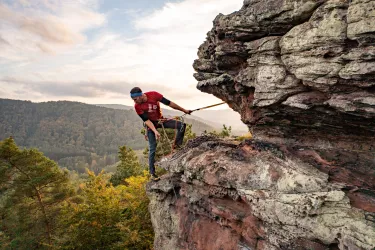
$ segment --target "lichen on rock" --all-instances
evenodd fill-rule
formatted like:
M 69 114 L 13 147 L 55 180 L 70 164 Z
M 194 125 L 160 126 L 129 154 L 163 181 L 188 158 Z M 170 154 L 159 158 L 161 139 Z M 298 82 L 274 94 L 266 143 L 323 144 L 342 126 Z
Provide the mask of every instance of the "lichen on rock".
M 151 200 L 150 209 L 155 232 L 155 249 L 371 249 L 375 248 L 375 28 L 374 1 L 366 0 L 271 0 L 267 1 L 245 0 L 242 9 L 229 15 L 217 15 L 212 30 L 208 32 L 206 41 L 199 47 L 198 58 L 194 63 L 198 89 L 226 101 L 233 109 L 241 114 L 242 121 L 247 124 L 255 139 L 242 142 L 205 136 L 189 141 L 188 145 L 167 161 L 159 164 L 170 172 L 160 182 L 148 184 L 147 191 Z

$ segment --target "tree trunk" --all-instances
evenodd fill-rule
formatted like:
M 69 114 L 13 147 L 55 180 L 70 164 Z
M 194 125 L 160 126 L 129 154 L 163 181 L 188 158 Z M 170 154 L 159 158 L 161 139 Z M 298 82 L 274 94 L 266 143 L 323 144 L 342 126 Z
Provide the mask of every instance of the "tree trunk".
M 43 214 L 45 226 L 46 228 L 46 234 L 49 246 L 50 249 L 52 245 L 51 235 L 51 231 L 49 223 L 45 209 L 44 204 L 43 204 L 41 195 L 38 189 L 36 188 L 35 188 L 37 195 L 39 204 Z

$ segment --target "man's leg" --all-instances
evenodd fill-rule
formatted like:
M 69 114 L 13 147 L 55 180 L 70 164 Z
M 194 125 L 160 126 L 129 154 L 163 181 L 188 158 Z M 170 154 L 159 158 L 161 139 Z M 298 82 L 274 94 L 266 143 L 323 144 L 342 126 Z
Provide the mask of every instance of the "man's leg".
M 185 132 L 186 126 L 186 124 L 181 122 L 182 121 L 171 120 L 169 120 L 163 123 L 163 124 L 165 128 L 168 128 L 177 129 L 177 133 L 175 141 L 175 146 L 179 147 L 182 145 Z
M 151 175 L 154 175 L 155 173 L 155 169 L 154 165 L 155 161 L 155 156 L 157 143 L 155 135 L 153 131 L 149 129 L 147 129 L 147 133 L 149 145 L 149 170 Z

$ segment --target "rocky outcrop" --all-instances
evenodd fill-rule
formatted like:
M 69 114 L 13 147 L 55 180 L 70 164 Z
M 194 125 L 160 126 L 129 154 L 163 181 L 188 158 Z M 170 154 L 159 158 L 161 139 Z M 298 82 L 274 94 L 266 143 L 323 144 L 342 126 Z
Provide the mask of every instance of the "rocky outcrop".
M 240 113 L 242 120 L 250 129 L 255 139 L 241 142 L 202 137 L 190 142 L 187 147 L 162 164 L 171 173 L 159 182 L 149 184 L 148 193 L 151 200 L 150 210 L 156 234 L 155 249 L 375 249 L 375 2 L 368 0 L 302 0 L 245 0 L 242 9 L 230 15 L 218 15 L 214 21 L 214 26 L 197 52 L 199 57 L 194 63 L 199 90 L 212 94 L 225 101 L 236 111 Z
M 313 151 L 278 146 L 274 144 L 250 140 L 241 143 L 209 137 L 201 137 L 189 142 L 186 148 L 175 155 L 167 162 L 162 162 L 161 166 L 167 168 L 170 174 L 158 182 L 150 183 L 148 189 L 151 200 L 150 210 L 156 235 L 155 249 L 338 249 L 372 249 L 375 244 L 375 213 L 374 207 L 358 209 L 352 205 L 348 194 L 354 188 L 343 183 L 331 182 L 330 176 L 315 167 L 324 161 Z M 305 160 L 308 155 L 311 159 Z

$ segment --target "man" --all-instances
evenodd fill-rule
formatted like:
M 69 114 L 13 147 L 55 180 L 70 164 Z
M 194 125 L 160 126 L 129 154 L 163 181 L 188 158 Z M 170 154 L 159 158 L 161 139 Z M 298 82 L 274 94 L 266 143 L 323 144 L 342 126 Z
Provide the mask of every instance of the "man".
M 138 114 L 147 126 L 146 139 L 149 143 L 149 170 L 153 180 L 157 181 L 159 178 L 155 173 L 155 169 L 154 165 L 155 161 L 155 156 L 157 141 L 161 136 L 157 129 L 157 128 L 161 126 L 158 121 L 163 118 L 162 113 L 160 107 L 160 102 L 172 108 L 184 112 L 185 114 L 189 114 L 193 111 L 184 109 L 175 103 L 169 100 L 164 97 L 160 93 L 153 91 L 142 93 L 142 90 L 138 87 L 134 87 L 130 92 L 131 98 L 134 100 L 135 104 L 134 106 L 137 114 Z M 165 128 L 177 128 L 177 133 L 175 143 L 176 147 L 180 147 L 182 144 L 185 131 L 186 124 L 179 121 L 171 120 L 162 121 L 162 123 Z

